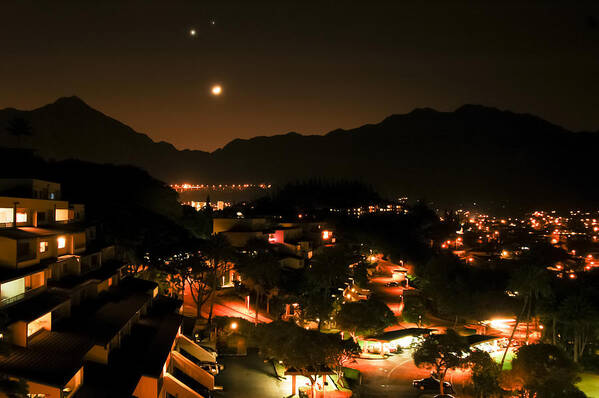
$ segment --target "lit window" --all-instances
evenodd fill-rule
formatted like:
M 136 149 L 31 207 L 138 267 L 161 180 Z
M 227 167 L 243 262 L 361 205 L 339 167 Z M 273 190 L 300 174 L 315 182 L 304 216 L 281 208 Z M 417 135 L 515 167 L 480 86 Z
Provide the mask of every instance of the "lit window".
M 16 219 L 17 223 L 20 223 L 27 222 L 27 213 L 21 213 L 17 212 L 17 216 Z
M 57 240 L 57 245 L 59 249 L 65 248 L 66 246 L 66 239 L 63 237 L 59 237 Z
M 327 240 L 331 237 L 332 233 L 330 231 L 326 230 L 325 229 L 322 233 L 323 240 Z
M 0 223 L 12 223 L 13 221 L 13 209 L 11 208 L 0 208 Z
M 55 216 L 55 220 L 58 221 L 68 221 L 69 217 L 69 210 L 67 209 L 56 209 Z
M 51 330 L 51 325 L 52 321 L 51 312 L 50 312 L 37 319 L 33 321 L 28 324 L 27 334 L 28 338 L 42 329 Z
M 41 241 L 40 244 L 40 253 L 44 253 L 48 250 L 48 246 L 50 244 L 46 241 Z

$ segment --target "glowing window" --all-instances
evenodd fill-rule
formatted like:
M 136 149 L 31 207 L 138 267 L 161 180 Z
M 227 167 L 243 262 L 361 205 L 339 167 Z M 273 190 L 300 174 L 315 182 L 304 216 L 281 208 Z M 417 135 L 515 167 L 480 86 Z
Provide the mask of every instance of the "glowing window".
M 40 244 L 40 253 L 45 253 L 48 249 L 49 242 L 45 241 L 41 241 Z
M 57 246 L 60 250 L 61 249 L 66 247 L 66 239 L 63 237 L 59 237 L 57 240 Z
M 322 236 L 324 240 L 328 240 L 331 237 L 332 233 L 330 231 L 326 230 L 325 229 L 322 233 Z
M 27 222 L 27 213 L 21 213 L 17 212 L 17 216 L 16 219 L 17 223 L 20 223 Z
M 28 337 L 36 333 L 42 329 L 51 330 L 51 311 L 41 317 L 29 323 L 28 326 L 27 335 Z
M 21 278 L 19 279 L 4 283 L 0 287 L 0 298 L 3 299 L 10 298 L 16 296 L 25 292 L 25 278 Z
M 69 217 L 69 210 L 67 209 L 56 209 L 55 218 L 56 221 L 68 221 Z
M 11 208 L 0 208 L 0 223 L 12 223 L 13 221 L 13 209 Z

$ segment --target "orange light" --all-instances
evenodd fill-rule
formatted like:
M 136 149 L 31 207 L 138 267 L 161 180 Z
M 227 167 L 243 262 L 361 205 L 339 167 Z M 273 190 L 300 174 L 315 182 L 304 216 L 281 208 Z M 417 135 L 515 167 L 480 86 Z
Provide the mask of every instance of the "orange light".
M 330 231 L 326 230 L 325 229 L 322 233 L 323 240 L 327 240 L 330 239 L 330 238 L 332 234 Z
M 236 330 L 238 326 L 239 325 L 235 322 L 232 322 L 230 326 L 230 327 L 232 330 Z

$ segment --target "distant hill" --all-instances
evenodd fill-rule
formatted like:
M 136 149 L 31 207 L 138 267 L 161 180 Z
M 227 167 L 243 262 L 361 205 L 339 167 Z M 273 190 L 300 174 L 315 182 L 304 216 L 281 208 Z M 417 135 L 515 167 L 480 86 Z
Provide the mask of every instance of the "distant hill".
M 594 176 L 598 161 L 594 152 L 599 146 L 599 132 L 572 132 L 531 115 L 515 113 L 477 105 L 465 105 L 453 112 L 439 112 L 432 109 L 417 109 L 407 114 L 390 116 L 381 122 L 349 130 L 336 130 L 324 135 L 305 136 L 296 133 L 232 141 L 223 148 L 210 153 L 199 151 L 181 151 L 164 142 L 155 143 L 148 137 L 93 109 L 76 97 L 70 97 L 31 111 L 0 110 L 0 143 L 7 146 L 30 145 L 43 157 L 59 159 L 74 158 L 96 162 L 136 165 L 145 169 L 154 176 L 168 182 L 188 181 L 202 183 L 272 182 L 280 183 L 317 177 L 363 180 L 387 195 L 399 195 L 432 200 L 445 204 L 495 201 L 544 206 L 599 204 L 599 190 Z M 19 142 L 2 130 L 16 117 L 26 118 L 34 130 L 33 138 Z

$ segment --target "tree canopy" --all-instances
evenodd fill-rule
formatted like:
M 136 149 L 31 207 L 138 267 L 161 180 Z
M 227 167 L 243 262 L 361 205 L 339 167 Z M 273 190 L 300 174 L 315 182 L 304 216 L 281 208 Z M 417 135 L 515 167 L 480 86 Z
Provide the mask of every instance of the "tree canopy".
M 395 316 L 385 303 L 371 297 L 370 299 L 353 302 L 347 302 L 342 304 L 334 319 L 338 328 L 348 331 L 354 338 L 358 335 L 370 335 L 380 333 L 387 327 L 394 324 L 398 321 Z
M 575 383 L 579 381 L 578 373 L 580 368 L 566 354 L 562 349 L 556 346 L 548 344 L 541 343 L 523 346 L 517 351 L 517 355 L 512 362 L 512 371 L 515 377 L 521 380 L 523 389 L 532 395 L 535 394 L 539 398 L 576 397 L 584 397 L 584 394 L 575 387 Z

